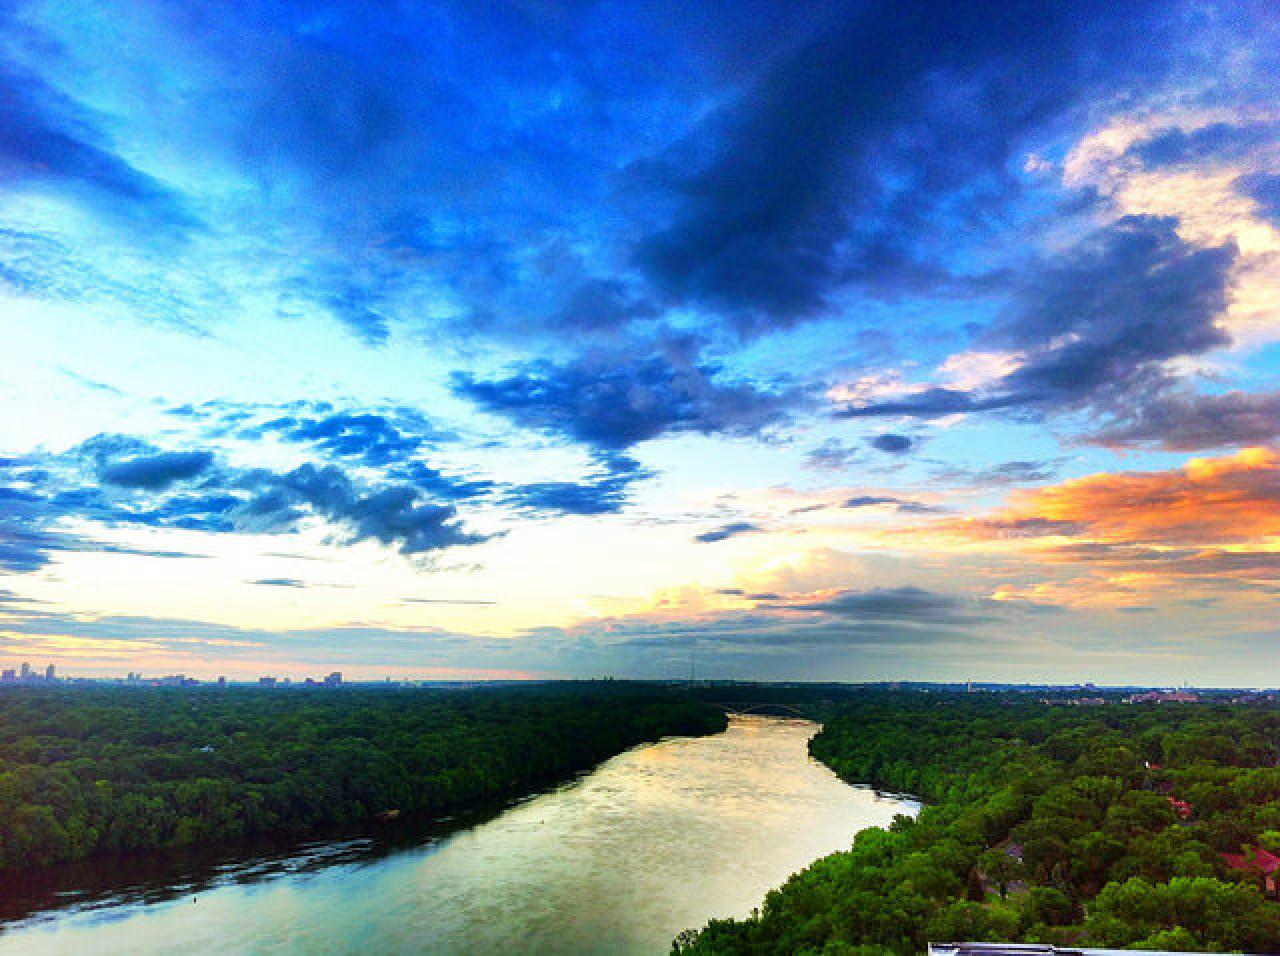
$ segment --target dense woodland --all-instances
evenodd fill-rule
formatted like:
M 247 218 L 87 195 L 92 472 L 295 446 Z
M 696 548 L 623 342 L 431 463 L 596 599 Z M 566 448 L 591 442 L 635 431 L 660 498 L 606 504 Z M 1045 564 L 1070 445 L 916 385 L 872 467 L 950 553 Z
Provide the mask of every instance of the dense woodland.
M 1272 705 L 1186 704 L 1050 707 L 1021 695 L 869 694 L 837 706 L 811 745 L 811 752 L 847 780 L 918 795 L 928 803 L 916 820 L 901 815 L 890 828 L 860 832 L 850 850 L 821 859 L 767 896 L 760 912 L 746 920 L 717 921 L 676 939 L 673 954 L 856 954 L 871 956 L 922 953 L 928 941 L 1019 941 L 1145 949 L 1280 952 L 1280 903 L 1275 902 L 1254 848 L 1280 849 L 1280 712 Z M 1231 866 L 1223 853 L 1245 859 L 1244 870 Z
M 93 854 L 285 836 L 304 836 L 367 824 L 393 810 L 403 815 L 440 813 L 488 799 L 520 793 L 587 768 L 635 744 L 669 735 L 695 735 L 722 730 L 726 718 L 715 708 L 660 690 L 604 682 L 472 690 L 349 688 L 320 691 L 242 688 L 15 687 L 0 692 L 0 868 L 30 867 L 83 858 Z

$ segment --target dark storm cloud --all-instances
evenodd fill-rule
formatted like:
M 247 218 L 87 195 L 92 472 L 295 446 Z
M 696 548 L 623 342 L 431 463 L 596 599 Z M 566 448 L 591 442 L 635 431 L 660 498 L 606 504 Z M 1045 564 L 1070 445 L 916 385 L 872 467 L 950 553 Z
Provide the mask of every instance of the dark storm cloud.
M 1121 393 L 1131 388 L 1164 382 L 1155 364 L 1173 358 L 1198 355 L 1230 342 L 1215 321 L 1225 308 L 1228 273 L 1237 255 L 1233 245 L 1201 249 L 1179 239 L 1174 220 L 1145 217 L 1125 218 L 1085 241 L 1071 257 L 1032 276 L 1018 295 L 1011 319 L 996 327 L 995 341 L 1033 350 L 1033 360 L 1007 377 L 1005 387 L 1032 400 L 1068 400 L 1080 394 Z
M 884 433 L 869 439 L 868 444 L 880 451 L 891 454 L 899 455 L 904 454 L 911 450 L 917 442 L 910 436 L 891 433 Z
M 600 473 L 580 480 L 535 482 L 508 486 L 503 497 L 506 502 L 520 509 L 554 515 L 597 515 L 620 512 L 628 503 L 632 485 L 653 475 L 628 455 L 607 455 L 600 464 Z
M 107 213 L 178 220 L 184 203 L 208 220 L 218 255 L 242 264 L 258 295 L 287 315 L 334 317 L 367 346 L 384 345 L 396 328 L 472 339 L 480 333 L 571 355 L 579 345 L 562 334 L 632 336 L 635 326 L 669 323 L 668 309 L 693 304 L 724 315 L 740 332 L 773 329 L 822 312 L 846 289 L 898 294 L 922 289 L 972 292 L 975 276 L 964 242 L 1019 220 L 1022 153 L 1076 130 L 1100 94 L 1119 107 L 1160 94 L 1204 65 L 1189 48 L 1212 28 L 1248 36 L 1249 16 L 1232 21 L 1198 5 L 1019 4 L 992 11 L 976 0 L 899 5 L 852 3 L 732 4 L 644 4 L 623 18 L 598 5 L 540 6 L 406 5 L 389 17 L 378 5 L 336 0 L 319 16 L 290 4 L 112 8 L 109 31 L 35 4 L 1 20 L 0 155 L 23 181 Z M 201 268 L 200 282 L 144 282 L 133 266 L 77 254 L 90 245 L 84 234 L 65 257 L 0 254 L 0 271 L 31 289 L 83 299 L 105 292 L 132 305 L 163 286 L 170 298 L 153 306 L 199 327 L 236 300 L 242 276 Z M 149 257 L 162 279 L 192 266 L 158 243 Z M 146 158 L 172 177 L 161 184 L 134 166 Z M 692 321 L 722 330 L 718 317 L 694 315 Z
M 713 543 L 725 540 L 729 538 L 759 532 L 764 529 L 753 523 L 745 521 L 738 521 L 729 523 L 696 535 L 694 540 L 701 543 Z
M 673 219 L 658 225 L 638 243 L 637 256 L 654 283 L 672 300 L 701 302 L 730 312 L 744 330 L 786 324 L 823 310 L 833 293 L 852 283 L 883 290 L 945 282 L 945 246 L 1010 201 L 1018 189 L 1009 171 L 1025 136 L 1103 88 L 1112 93 L 1136 77 L 1157 83 L 1167 47 L 1156 38 L 1173 28 L 1173 18 L 1149 18 L 1153 5 L 1129 5 L 1121 18 L 1101 4 L 1004 6 L 995 17 L 987 3 L 951 2 L 839 7 L 812 39 L 774 61 L 755 85 L 704 121 L 686 140 L 635 170 L 674 210 Z
M 1233 245 L 1203 249 L 1180 240 L 1170 219 L 1130 216 L 1089 236 L 1061 260 L 1043 264 L 1025 275 L 1006 314 L 984 337 L 985 345 L 1022 352 L 1026 358 L 1018 368 L 978 391 L 935 387 L 906 397 L 847 406 L 837 411 L 839 417 L 907 416 L 925 418 L 986 410 L 1019 409 L 1039 415 L 1089 406 L 1106 409 L 1158 393 L 1174 383 L 1164 363 L 1175 358 L 1200 355 L 1231 341 L 1215 320 L 1226 307 L 1228 273 L 1237 253 Z
M 943 645 L 949 643 L 972 644 L 993 639 L 979 628 L 991 621 L 1013 615 L 1053 613 L 1055 609 L 1027 602 L 993 601 L 910 586 L 842 591 L 817 597 L 805 595 L 750 595 L 757 603 L 753 611 L 714 611 L 690 620 L 645 617 L 610 619 L 608 631 L 614 643 L 629 647 L 663 647 L 686 650 L 713 646 L 719 651 L 781 648 Z M 741 593 L 727 588 L 725 596 L 742 597 Z
M 567 363 L 535 362 L 524 366 L 506 378 L 483 380 L 464 372 L 454 376 L 454 391 L 486 410 L 507 418 L 519 425 L 547 432 L 606 451 L 619 451 L 643 441 L 679 432 L 752 434 L 781 419 L 792 398 L 745 383 L 721 381 L 721 368 L 686 354 L 667 352 L 639 358 L 607 357 L 583 357 Z
M 816 611 L 841 617 L 868 620 L 909 620 L 923 623 L 938 622 L 942 623 L 975 622 L 984 618 L 975 614 L 973 603 L 952 595 L 911 586 L 893 588 L 878 588 L 861 591 L 844 591 L 835 596 L 814 601 L 773 605 L 781 610 Z
M 196 478 L 213 464 L 213 454 L 206 451 L 166 452 L 114 461 L 102 467 L 99 473 L 101 480 L 107 483 L 125 487 L 152 490 L 164 489 L 177 482 Z
M 1270 443 L 1280 439 L 1280 392 L 1251 393 L 1233 391 L 1214 395 L 1177 392 L 1158 397 L 1135 408 L 1129 415 L 1116 418 L 1092 437 L 1099 444 L 1116 447 L 1150 444 L 1171 450 L 1184 451 Z

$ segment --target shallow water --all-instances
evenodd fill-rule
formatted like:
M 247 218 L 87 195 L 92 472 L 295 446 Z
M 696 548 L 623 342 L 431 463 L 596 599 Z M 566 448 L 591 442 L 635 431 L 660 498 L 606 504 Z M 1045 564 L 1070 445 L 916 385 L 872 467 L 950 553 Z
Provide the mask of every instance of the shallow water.
M 725 733 L 711 737 L 667 740 L 623 753 L 571 783 L 512 806 L 485 821 L 432 835 L 416 845 L 387 850 L 366 839 L 319 844 L 281 856 L 254 858 L 208 867 L 196 876 L 122 880 L 120 887 L 100 887 L 91 898 L 62 897 L 60 906 L 8 924 L 0 938 L 0 954 L 308 953 L 323 954 L 666 953 L 676 932 L 715 917 L 747 915 L 770 889 L 819 856 L 848 846 L 856 830 L 887 824 L 897 812 L 915 812 L 915 803 L 848 786 L 807 755 L 806 742 L 818 728 L 806 721 L 735 717 Z

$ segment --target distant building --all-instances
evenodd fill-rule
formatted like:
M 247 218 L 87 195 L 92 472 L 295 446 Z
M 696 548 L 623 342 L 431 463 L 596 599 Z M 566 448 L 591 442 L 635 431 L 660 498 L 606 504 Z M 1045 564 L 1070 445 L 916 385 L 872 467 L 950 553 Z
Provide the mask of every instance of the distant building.
M 1197 693 L 1182 690 L 1168 691 L 1157 690 L 1133 694 L 1124 699 L 1126 704 L 1182 702 L 1187 703 L 1200 701 Z
M 22 662 L 20 670 L 20 677 L 22 680 L 26 680 L 30 679 L 32 673 L 30 664 L 27 662 Z
M 46 669 L 45 674 L 45 680 L 52 681 L 56 680 L 55 671 L 55 664 L 49 664 Z
M 0 672 L 0 682 L 15 682 L 17 678 L 16 670 L 11 667 Z
M 220 688 L 225 688 L 227 684 L 227 680 L 225 676 L 219 676 L 217 679 L 217 686 Z
M 259 678 L 258 684 L 263 687 L 275 687 L 277 682 L 275 677 L 265 676 Z
M 327 686 L 340 686 L 343 680 L 342 673 L 335 671 L 324 678 L 324 684 Z
M 194 686 L 199 683 L 198 679 L 187 677 L 181 674 L 169 675 L 156 679 L 152 682 L 154 686 L 175 687 L 185 687 Z

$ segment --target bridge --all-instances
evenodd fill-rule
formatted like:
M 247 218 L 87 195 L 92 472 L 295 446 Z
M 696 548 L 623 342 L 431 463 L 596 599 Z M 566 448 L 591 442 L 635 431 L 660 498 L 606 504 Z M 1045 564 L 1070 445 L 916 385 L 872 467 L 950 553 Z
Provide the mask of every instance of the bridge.
M 810 719 L 809 715 L 797 708 L 787 704 L 770 702 L 707 701 L 709 703 L 722 709 L 731 716 L 745 716 L 749 715 L 770 716 L 785 716 Z

